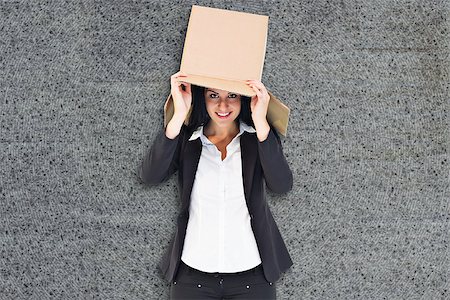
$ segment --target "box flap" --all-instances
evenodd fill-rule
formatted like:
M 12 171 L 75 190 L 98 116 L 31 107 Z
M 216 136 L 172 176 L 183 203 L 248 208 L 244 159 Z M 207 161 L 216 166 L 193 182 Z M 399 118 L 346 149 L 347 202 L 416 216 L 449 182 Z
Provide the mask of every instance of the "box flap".
M 222 78 L 218 78 L 189 74 L 185 77 L 183 77 L 183 82 L 187 82 L 196 85 L 209 88 L 215 88 L 227 91 L 232 92 L 250 97 L 256 95 L 253 89 L 246 84 L 245 81 L 227 80 Z

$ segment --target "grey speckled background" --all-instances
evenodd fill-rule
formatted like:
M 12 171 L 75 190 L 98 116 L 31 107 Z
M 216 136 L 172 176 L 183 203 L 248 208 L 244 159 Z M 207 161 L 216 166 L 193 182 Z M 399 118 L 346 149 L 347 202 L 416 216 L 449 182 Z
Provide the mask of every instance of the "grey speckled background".
M 134 173 L 163 123 L 163 104 L 170 89 L 169 77 L 178 70 L 191 5 L 196 4 L 269 15 L 269 34 L 263 82 L 292 109 L 288 135 L 282 142 L 294 175 L 294 189 L 284 196 L 268 193 L 268 201 L 295 264 L 277 284 L 278 299 L 449 299 L 449 217 L 449 33 L 449 1 L 388 1 L 166 1 L 0 1 L 0 160 L 0 299 L 168 299 L 168 285 L 155 268 L 174 231 L 178 207 L 175 177 L 157 187 L 142 186 Z M 221 46 L 220 41 L 211 41 L 211 46 Z

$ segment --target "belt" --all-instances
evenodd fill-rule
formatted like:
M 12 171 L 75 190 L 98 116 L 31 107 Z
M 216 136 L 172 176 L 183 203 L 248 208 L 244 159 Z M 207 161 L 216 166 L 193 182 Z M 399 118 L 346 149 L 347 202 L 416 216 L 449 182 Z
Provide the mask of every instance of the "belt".
M 250 273 L 254 272 L 255 274 L 258 270 L 262 269 L 262 264 L 260 264 L 253 268 L 247 270 L 236 272 L 229 273 L 215 272 L 205 272 L 194 268 L 186 264 L 182 261 L 180 261 L 181 264 L 191 271 L 215 277 L 219 276 L 234 275 L 238 275 Z

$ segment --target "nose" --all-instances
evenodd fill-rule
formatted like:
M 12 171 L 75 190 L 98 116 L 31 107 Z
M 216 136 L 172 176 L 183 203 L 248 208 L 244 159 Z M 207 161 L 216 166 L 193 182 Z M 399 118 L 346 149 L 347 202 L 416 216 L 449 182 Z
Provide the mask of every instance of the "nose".
M 223 107 L 227 107 L 228 105 L 228 101 L 225 97 L 225 100 L 224 98 L 220 98 L 219 101 L 218 106 L 220 107 L 218 108 Z

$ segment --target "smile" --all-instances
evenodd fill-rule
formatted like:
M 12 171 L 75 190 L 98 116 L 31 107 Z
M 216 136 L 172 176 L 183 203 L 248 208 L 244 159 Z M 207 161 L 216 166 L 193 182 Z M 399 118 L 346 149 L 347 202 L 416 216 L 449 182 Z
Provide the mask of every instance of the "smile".
M 227 118 L 231 113 L 232 112 L 224 113 L 220 113 L 216 112 L 216 113 L 219 117 L 220 118 Z

